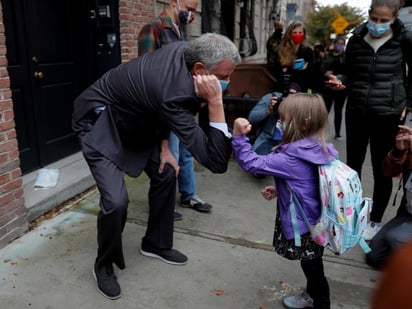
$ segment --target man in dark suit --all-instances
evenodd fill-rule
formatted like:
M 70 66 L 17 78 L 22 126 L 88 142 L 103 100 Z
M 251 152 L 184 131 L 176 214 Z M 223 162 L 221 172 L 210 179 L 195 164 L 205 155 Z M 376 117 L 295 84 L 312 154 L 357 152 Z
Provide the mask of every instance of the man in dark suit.
M 222 173 L 226 171 L 231 152 L 230 136 L 225 120 L 222 97 L 222 87 L 226 86 L 236 65 L 240 63 L 240 57 L 236 46 L 224 36 L 209 33 L 189 42 L 176 42 L 123 64 L 109 71 L 81 94 L 74 102 L 73 128 L 78 134 L 84 155 L 101 195 L 97 225 L 98 237 L 98 251 L 93 270 L 99 292 L 111 299 L 118 299 L 121 293 L 113 268 L 114 263 L 121 269 L 125 268 L 122 244 L 122 232 L 125 225 L 129 200 L 124 180 L 124 173 L 132 177 L 137 177 L 144 171 L 150 179 L 149 200 L 149 215 L 146 233 L 142 240 L 140 251 L 143 255 L 160 259 L 168 264 L 181 265 L 187 264 L 187 257 L 173 248 L 174 207 L 176 191 L 176 178 L 179 168 L 168 147 L 161 147 L 160 141 L 168 137 L 170 130 L 174 132 L 196 160 L 213 172 Z M 194 116 L 199 110 L 202 102 L 208 105 L 209 127 L 204 130 L 198 126 Z

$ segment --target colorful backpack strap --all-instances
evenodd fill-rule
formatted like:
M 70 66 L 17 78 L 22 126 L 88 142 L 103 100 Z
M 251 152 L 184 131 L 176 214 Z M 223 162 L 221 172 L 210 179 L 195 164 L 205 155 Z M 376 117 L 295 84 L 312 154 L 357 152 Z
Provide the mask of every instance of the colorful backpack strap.
M 287 188 L 290 194 L 290 206 L 291 220 L 294 233 L 294 238 L 295 246 L 300 247 L 301 247 L 301 237 L 300 230 L 298 224 L 296 210 L 296 206 L 294 205 L 297 205 L 299 209 L 302 214 L 304 220 L 310 231 L 311 227 L 310 222 L 309 222 L 297 197 L 287 184 Z
M 363 237 L 361 237 L 358 243 L 359 244 L 361 248 L 364 252 L 366 254 L 370 253 L 372 251 L 370 247 Z

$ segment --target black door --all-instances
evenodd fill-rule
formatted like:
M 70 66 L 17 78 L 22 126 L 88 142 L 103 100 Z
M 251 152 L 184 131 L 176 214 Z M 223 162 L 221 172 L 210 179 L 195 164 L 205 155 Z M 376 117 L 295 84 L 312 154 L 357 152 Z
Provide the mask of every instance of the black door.
M 78 142 L 71 129 L 72 101 L 85 87 L 93 81 L 95 76 L 93 34 L 88 1 L 82 0 L 2 0 L 3 14 L 6 36 L 8 70 L 10 77 L 17 135 L 22 171 L 26 173 L 62 158 L 79 150 Z

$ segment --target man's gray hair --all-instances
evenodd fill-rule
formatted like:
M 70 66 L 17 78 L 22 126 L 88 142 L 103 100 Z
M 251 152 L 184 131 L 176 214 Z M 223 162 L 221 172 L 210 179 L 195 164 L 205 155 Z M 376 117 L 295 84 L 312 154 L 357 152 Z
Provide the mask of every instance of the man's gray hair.
M 184 56 L 187 67 L 191 70 L 196 62 L 200 62 L 205 65 L 206 69 L 211 70 L 222 61 L 226 59 L 232 60 L 235 65 L 239 64 L 241 61 L 240 55 L 238 50 L 234 43 L 226 37 L 222 35 L 214 33 L 206 33 L 189 42 L 184 52 Z

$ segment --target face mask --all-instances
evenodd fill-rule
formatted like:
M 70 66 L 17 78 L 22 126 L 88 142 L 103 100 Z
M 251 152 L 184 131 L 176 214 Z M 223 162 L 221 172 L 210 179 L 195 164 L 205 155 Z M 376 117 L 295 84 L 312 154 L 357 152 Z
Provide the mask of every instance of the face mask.
M 183 10 L 179 11 L 179 20 L 181 24 L 188 24 L 192 22 L 194 20 L 195 16 L 194 12 L 190 11 L 181 11 Z
M 373 22 L 369 20 L 367 23 L 367 28 L 372 37 L 374 37 L 378 38 L 382 36 L 390 30 L 391 22 L 385 23 L 380 23 L 378 24 Z
M 275 132 L 273 136 L 273 140 L 278 141 L 282 140 L 283 134 L 284 134 L 284 130 L 282 122 L 279 119 L 276 124 Z
M 340 53 L 342 53 L 344 50 L 345 46 L 340 44 L 335 44 L 334 47 L 335 52 Z
M 222 91 L 225 91 L 228 86 L 228 85 L 230 81 L 223 80 L 219 80 L 221 88 L 222 88 Z
M 292 33 L 291 35 L 291 39 L 293 42 L 293 43 L 297 44 L 301 43 L 304 39 L 305 37 L 304 33 Z
M 181 10 L 180 5 L 180 1 L 178 1 L 178 8 L 179 6 L 178 16 L 180 23 L 181 24 L 185 25 L 190 23 L 194 20 L 195 16 L 195 13 L 192 11 L 185 10 L 187 11 L 185 11 Z

